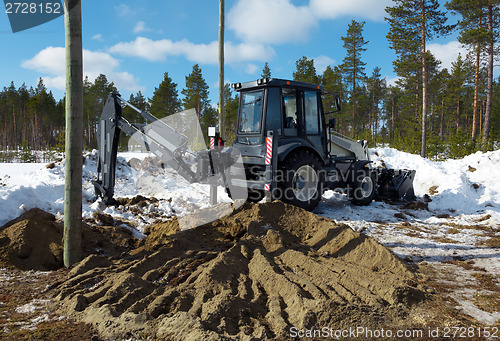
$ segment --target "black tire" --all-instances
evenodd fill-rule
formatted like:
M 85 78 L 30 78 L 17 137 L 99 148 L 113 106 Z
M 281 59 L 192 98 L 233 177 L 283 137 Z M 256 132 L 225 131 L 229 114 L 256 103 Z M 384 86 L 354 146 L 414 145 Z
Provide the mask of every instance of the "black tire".
M 287 158 L 280 168 L 282 181 L 279 182 L 278 192 L 276 197 L 284 202 L 297 206 L 310 211 L 316 207 L 321 200 L 322 196 L 325 179 L 323 169 L 317 158 L 307 151 L 295 153 Z
M 367 169 L 362 170 L 358 170 L 355 174 L 352 184 L 349 185 L 347 189 L 348 198 L 354 205 L 363 206 L 369 205 L 375 197 L 376 191 L 376 182 L 374 174 L 371 170 Z

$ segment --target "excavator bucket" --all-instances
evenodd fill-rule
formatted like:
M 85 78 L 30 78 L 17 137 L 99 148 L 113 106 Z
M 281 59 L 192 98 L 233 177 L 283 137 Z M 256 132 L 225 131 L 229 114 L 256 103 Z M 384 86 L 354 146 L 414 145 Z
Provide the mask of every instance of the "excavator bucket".
M 413 184 L 416 171 L 414 170 L 397 170 L 384 168 L 376 169 L 378 190 L 377 191 L 377 197 L 380 199 L 384 199 L 394 201 L 411 201 L 415 199 Z

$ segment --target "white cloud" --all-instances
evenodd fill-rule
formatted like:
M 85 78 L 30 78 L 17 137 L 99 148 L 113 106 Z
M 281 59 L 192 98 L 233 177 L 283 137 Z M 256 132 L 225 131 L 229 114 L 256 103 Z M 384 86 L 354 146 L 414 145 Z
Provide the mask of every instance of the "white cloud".
M 97 34 L 91 37 L 93 38 L 90 39 L 100 41 L 104 41 L 103 36 L 102 38 L 102 34 L 98 33 L 100 34 Z
M 385 78 L 386 80 L 386 84 L 389 86 L 395 86 L 397 81 L 401 78 L 399 76 L 395 76 L 391 77 L 386 76 Z
M 133 30 L 134 33 L 139 33 L 151 31 L 151 29 L 147 28 L 145 23 L 144 21 L 141 21 L 137 22 Z
M 128 15 L 132 13 L 132 12 L 129 6 L 125 4 L 120 4 L 114 7 L 114 8 L 118 16 L 123 17 Z
M 335 60 L 327 56 L 322 55 L 312 59 L 314 59 L 314 65 L 318 74 L 322 74 L 326 69 L 329 65 L 335 64 Z
M 311 10 L 308 6 L 295 6 L 288 0 L 240 0 L 228 11 L 228 27 L 235 31 L 236 35 L 245 41 L 263 43 L 280 43 L 307 39 L 310 29 L 317 26 L 317 22 Z
M 259 68 L 257 65 L 253 64 L 248 64 L 246 67 L 246 73 L 250 75 L 252 75 L 256 73 Z
M 442 62 L 441 68 L 446 68 L 450 71 L 452 63 L 457 60 L 459 52 L 464 58 L 467 54 L 467 50 L 463 47 L 461 43 L 457 41 L 452 41 L 443 45 L 438 43 L 427 44 L 427 49 L 432 52 L 435 57 Z
M 38 71 L 53 75 L 60 75 L 65 73 L 65 49 L 62 47 L 51 47 L 46 48 L 38 53 L 36 56 L 31 59 L 22 62 L 21 66 L 24 68 Z
M 377 21 L 383 21 L 386 14 L 384 9 L 388 6 L 392 5 L 392 0 L 310 0 L 310 6 L 311 10 L 317 18 L 329 19 L 333 19 L 344 16 L 355 17 L 359 17 Z
M 117 88 L 132 91 L 145 90 L 137 84 L 137 80 L 131 73 L 118 71 L 120 62 L 107 53 L 83 50 L 84 76 L 88 76 L 89 80 L 93 81 L 100 73 L 105 74 L 110 82 L 114 82 Z M 62 47 L 47 47 L 32 58 L 22 62 L 21 67 L 32 70 L 48 75 L 43 77 L 47 86 L 62 90 L 65 90 L 65 49 Z
M 306 6 L 295 6 L 291 0 L 239 0 L 228 12 L 228 27 L 235 32 L 237 36 L 245 41 L 257 43 L 277 44 L 305 40 L 309 37 L 310 31 L 318 26 L 321 20 L 343 17 L 349 17 L 380 21 L 384 21 L 385 8 L 392 4 L 392 0 L 311 0 Z
M 186 40 L 183 40 L 175 42 L 167 39 L 155 40 L 143 37 L 137 37 L 134 41 L 118 43 L 110 48 L 108 52 L 138 57 L 151 61 L 163 61 L 170 56 L 183 56 L 190 61 L 202 64 L 216 64 L 218 61 L 218 42 L 216 41 L 206 44 L 195 44 Z M 225 59 L 227 63 L 258 60 L 259 61 L 269 60 L 274 54 L 274 49 L 260 44 L 247 43 L 234 45 L 230 42 L 226 42 L 225 47 Z

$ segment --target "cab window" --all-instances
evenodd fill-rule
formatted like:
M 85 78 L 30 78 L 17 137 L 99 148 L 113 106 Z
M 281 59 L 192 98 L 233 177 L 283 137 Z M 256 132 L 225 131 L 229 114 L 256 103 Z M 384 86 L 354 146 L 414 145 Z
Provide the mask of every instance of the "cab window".
M 305 131 L 307 135 L 313 134 L 319 134 L 319 114 L 318 97 L 316 92 L 312 91 L 304 91 L 304 109 L 305 127 Z
M 259 91 L 242 93 L 241 98 L 241 109 L 239 127 L 239 132 L 246 133 L 260 133 L 261 129 L 261 117 L 262 115 L 264 91 L 263 90 Z

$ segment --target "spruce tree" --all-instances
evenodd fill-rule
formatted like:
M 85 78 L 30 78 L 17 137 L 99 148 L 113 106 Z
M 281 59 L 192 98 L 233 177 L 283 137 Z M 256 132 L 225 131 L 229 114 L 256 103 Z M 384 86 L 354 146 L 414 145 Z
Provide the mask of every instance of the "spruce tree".
M 269 66 L 268 62 L 265 62 L 265 64 L 262 70 L 261 77 L 262 78 L 271 78 L 271 70 Z
M 336 65 L 332 70 L 331 66 L 327 66 L 327 67 L 323 73 L 322 77 L 323 95 L 322 99 L 325 112 L 331 112 L 335 111 L 335 99 L 338 95 L 342 101 L 344 90 L 344 85 L 342 81 L 342 76 L 340 68 Z
M 165 72 L 164 77 L 162 81 L 159 86 L 155 88 L 152 98 L 150 99 L 151 105 L 150 111 L 155 117 L 162 118 L 174 114 L 180 111 L 181 107 L 181 102 L 178 96 L 177 84 L 172 81 L 167 72 Z
M 237 122 L 238 111 L 239 103 L 239 96 L 236 94 L 233 98 L 233 93 L 230 85 L 226 83 L 224 88 L 225 108 L 225 113 L 226 117 L 225 124 L 226 136 L 225 134 L 226 144 L 232 144 L 235 137 Z
M 187 76 L 185 78 L 186 87 L 181 92 L 184 97 L 182 101 L 184 109 L 194 108 L 201 119 L 203 110 L 209 106 L 209 98 L 208 100 L 209 92 L 209 88 L 204 78 L 203 79 L 202 71 L 198 64 L 195 64 L 191 73 Z
M 361 60 L 361 53 L 367 50 L 364 46 L 369 42 L 364 40 L 363 34 L 363 27 L 365 22 L 360 23 L 353 20 L 349 26 L 345 36 L 341 38 L 344 43 L 343 46 L 346 50 L 346 56 L 343 60 L 342 68 L 344 72 L 344 77 L 347 84 L 349 84 L 350 89 L 350 93 L 352 128 L 352 134 L 357 134 L 356 130 L 356 109 L 357 91 L 360 84 L 362 82 L 366 79 L 365 68 L 366 63 Z
M 302 58 L 296 61 L 296 71 L 293 72 L 293 80 L 298 81 L 305 82 L 315 84 L 320 84 L 320 80 L 316 72 L 316 69 L 314 65 L 314 59 L 309 59 L 304 56 Z
M 213 110 L 211 110 L 210 106 L 208 85 L 203 77 L 201 69 L 198 64 L 194 64 L 192 72 L 185 78 L 186 87 L 181 92 L 184 96 L 182 102 L 185 110 L 191 109 L 195 109 L 203 133 L 207 128 L 216 124 L 217 113 Z M 200 138 L 197 134 L 197 139 L 196 143 L 200 143 Z

